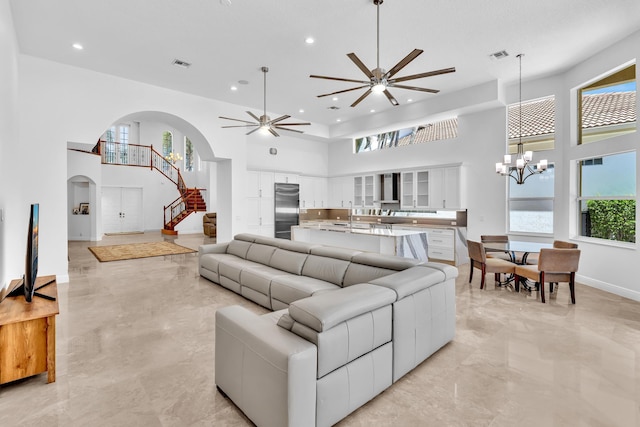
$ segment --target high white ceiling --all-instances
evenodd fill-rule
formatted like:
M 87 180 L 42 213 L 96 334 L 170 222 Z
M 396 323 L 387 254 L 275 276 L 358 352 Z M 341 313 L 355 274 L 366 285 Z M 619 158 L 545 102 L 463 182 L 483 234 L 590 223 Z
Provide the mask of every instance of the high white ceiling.
M 388 109 L 394 108 L 383 95 L 371 95 L 355 108 L 349 106 L 364 90 L 342 94 L 336 102 L 316 95 L 354 87 L 351 83 L 311 79 L 310 73 L 355 79 L 367 78 L 345 55 L 353 51 L 369 68 L 376 68 L 376 7 L 368 0 L 10 0 L 21 53 L 249 107 L 257 114 L 263 110 L 263 89 L 261 65 L 271 68 L 267 76 L 267 109 L 274 114 L 288 114 L 298 119 L 329 125 Z M 387 0 L 380 7 L 380 65 L 387 70 L 416 47 L 425 51 L 396 77 L 455 66 L 455 73 L 406 82 L 418 86 L 440 89 L 442 94 L 496 79 L 513 82 L 519 76 L 516 54 L 523 53 L 523 79 L 551 74 L 580 62 L 603 48 L 640 29 L 640 0 Z M 437 102 L 437 95 L 394 89 L 392 93 L 403 106 L 410 97 L 415 102 Z M 501 60 L 491 60 L 489 54 L 505 49 L 511 56 Z M 194 64 L 187 70 L 171 65 L 175 58 Z M 81 52 L 71 47 L 76 41 L 85 47 Z M 316 40 L 312 46 L 304 42 L 309 35 Z M 249 81 L 246 85 L 238 84 L 239 79 Z M 229 89 L 233 84 L 239 88 L 234 92 Z

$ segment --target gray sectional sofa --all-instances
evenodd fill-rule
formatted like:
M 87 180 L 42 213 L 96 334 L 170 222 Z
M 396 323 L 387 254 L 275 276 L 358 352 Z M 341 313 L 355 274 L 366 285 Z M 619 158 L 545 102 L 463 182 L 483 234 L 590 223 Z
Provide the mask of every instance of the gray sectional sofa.
M 202 276 L 274 311 L 261 317 L 240 306 L 225 307 L 216 312 L 215 377 L 217 386 L 258 426 L 331 426 L 387 388 L 451 340 L 455 333 L 455 279 L 459 271 L 454 266 L 339 248 L 245 234 L 239 234 L 231 242 L 201 246 L 199 268 Z

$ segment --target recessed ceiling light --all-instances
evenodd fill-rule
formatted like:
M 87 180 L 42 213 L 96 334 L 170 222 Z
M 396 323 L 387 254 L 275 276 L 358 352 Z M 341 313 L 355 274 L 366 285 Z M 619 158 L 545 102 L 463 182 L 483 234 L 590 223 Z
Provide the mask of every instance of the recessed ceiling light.
M 315 41 L 313 37 L 308 37 L 306 38 L 305 39 L 305 43 L 308 44 L 313 44 Z
M 75 43 L 71 46 L 75 49 L 78 50 L 83 50 L 83 46 L 79 43 Z
M 232 86 L 231 85 L 230 90 L 235 91 L 237 91 L 238 88 L 236 86 Z
M 373 113 L 377 110 L 374 109 L 371 109 L 370 112 Z
M 299 113 L 304 113 L 304 109 L 299 109 Z
M 407 102 L 413 102 L 413 99 L 409 98 L 408 100 L 407 98 Z
M 337 97 L 333 97 L 332 100 L 334 101 L 338 101 L 339 98 Z
M 341 122 L 341 119 L 339 118 L 335 120 L 338 122 Z

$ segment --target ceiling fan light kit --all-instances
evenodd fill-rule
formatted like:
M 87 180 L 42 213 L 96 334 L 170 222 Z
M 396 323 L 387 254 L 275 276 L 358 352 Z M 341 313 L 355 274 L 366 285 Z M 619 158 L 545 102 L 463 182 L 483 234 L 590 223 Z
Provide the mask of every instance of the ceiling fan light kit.
M 276 129 L 300 133 L 304 132 L 294 129 L 289 129 L 284 126 L 294 126 L 309 125 L 312 123 L 280 123 L 292 116 L 288 115 L 283 115 L 272 120 L 269 117 L 266 112 L 266 75 L 269 70 L 265 65 L 259 69 L 263 72 L 264 88 L 264 104 L 263 114 L 259 117 L 250 111 L 246 111 L 248 115 L 252 117 L 255 121 L 255 122 L 221 116 L 218 117 L 222 119 L 235 121 L 244 123 L 244 125 L 237 125 L 221 126 L 224 128 L 231 128 L 242 127 L 247 128 L 256 127 L 245 134 L 248 135 L 260 130 L 261 133 L 266 134 L 271 134 L 276 137 L 280 136 L 276 131 Z
M 367 89 L 356 101 L 351 104 L 351 107 L 355 107 L 371 93 L 384 93 L 391 104 L 395 106 L 400 104 L 393 95 L 389 92 L 388 88 L 396 88 L 431 93 L 438 93 L 438 90 L 397 84 L 406 81 L 455 72 L 455 67 L 447 68 L 424 73 L 416 74 L 403 77 L 392 78 L 401 70 L 424 52 L 420 49 L 415 49 L 388 71 L 381 68 L 379 59 L 380 53 L 380 18 L 379 7 L 383 2 L 383 0 L 372 0 L 377 12 L 377 33 L 376 68 L 371 70 L 353 53 L 346 54 L 354 63 L 370 80 L 361 80 L 315 75 L 310 75 L 311 78 L 315 78 L 355 83 L 359 83 L 359 86 L 326 94 L 318 95 L 319 98 L 362 89 Z

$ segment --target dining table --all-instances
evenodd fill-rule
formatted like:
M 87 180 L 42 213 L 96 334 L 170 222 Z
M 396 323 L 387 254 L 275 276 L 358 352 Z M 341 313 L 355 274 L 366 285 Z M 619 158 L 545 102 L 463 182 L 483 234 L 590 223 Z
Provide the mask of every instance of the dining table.
M 487 242 L 483 244 L 486 253 L 495 252 L 503 252 L 508 254 L 513 263 L 522 265 L 526 265 L 529 254 L 534 253 L 539 253 L 542 249 L 554 247 L 551 243 L 524 241 L 510 240 L 507 242 Z M 531 290 L 534 286 L 530 286 L 524 278 L 516 282 L 514 277 L 507 281 L 508 282 L 514 281 L 515 289 L 517 292 L 521 283 L 527 290 Z

